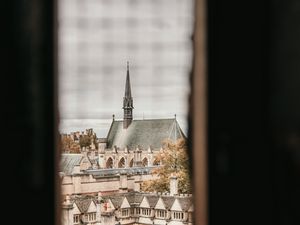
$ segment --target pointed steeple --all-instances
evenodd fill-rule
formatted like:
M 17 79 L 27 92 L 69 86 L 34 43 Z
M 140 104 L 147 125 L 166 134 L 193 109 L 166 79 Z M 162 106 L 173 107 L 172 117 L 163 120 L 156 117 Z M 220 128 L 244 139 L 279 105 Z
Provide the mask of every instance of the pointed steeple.
M 129 68 L 129 63 L 127 60 L 127 73 L 126 80 L 125 93 L 125 97 L 130 98 L 131 98 L 131 87 L 130 83 Z
M 133 106 L 133 100 L 131 94 L 130 76 L 129 73 L 129 62 L 127 62 L 127 72 L 125 90 L 125 95 L 123 99 L 123 105 L 124 115 L 123 128 L 126 129 L 128 128 L 132 121 L 133 117 L 132 112 L 134 107 Z

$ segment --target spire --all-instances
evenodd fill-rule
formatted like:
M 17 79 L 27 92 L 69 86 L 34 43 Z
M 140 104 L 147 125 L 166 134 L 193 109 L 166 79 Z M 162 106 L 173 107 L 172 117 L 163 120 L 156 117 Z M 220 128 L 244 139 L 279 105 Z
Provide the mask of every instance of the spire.
M 123 105 L 124 115 L 123 128 L 126 129 L 128 128 L 131 123 L 133 118 L 132 111 L 134 107 L 133 106 L 133 100 L 131 94 L 130 78 L 129 71 L 129 62 L 127 62 L 127 71 L 125 89 L 125 95 L 123 99 Z
M 127 60 L 127 73 L 126 80 L 125 93 L 125 97 L 130 98 L 131 98 L 131 88 L 130 83 L 129 68 L 129 63 Z

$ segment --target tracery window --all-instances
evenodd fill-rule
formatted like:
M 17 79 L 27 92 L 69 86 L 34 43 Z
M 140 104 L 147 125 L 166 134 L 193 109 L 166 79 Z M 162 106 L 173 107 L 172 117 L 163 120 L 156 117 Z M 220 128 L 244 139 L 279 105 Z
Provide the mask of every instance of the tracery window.
M 119 162 L 118 164 L 118 168 L 125 168 L 125 161 L 124 157 L 122 157 Z
M 145 157 L 142 161 L 143 166 L 146 167 L 148 166 L 148 159 L 146 158 Z
M 113 168 L 113 161 L 111 157 L 107 160 L 106 164 L 106 168 Z

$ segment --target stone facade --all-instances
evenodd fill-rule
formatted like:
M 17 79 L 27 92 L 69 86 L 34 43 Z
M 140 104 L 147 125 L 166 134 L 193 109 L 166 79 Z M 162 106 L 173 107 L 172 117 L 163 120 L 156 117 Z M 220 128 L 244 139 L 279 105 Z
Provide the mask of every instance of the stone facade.
M 123 100 L 124 120 L 115 120 L 114 116 L 106 138 L 97 138 L 92 129 L 88 129 L 84 132 L 75 132 L 65 136 L 78 144 L 82 136 L 94 137 L 89 146 L 82 147 L 79 154 L 62 153 L 60 174 L 64 201 L 62 205 L 62 225 L 75 225 L 79 224 L 96 225 L 113 225 L 120 224 L 144 225 L 148 224 L 167 225 L 191 225 L 193 208 L 191 195 L 178 195 L 178 180 L 173 175 L 170 179 L 170 193 L 140 193 L 140 186 L 141 182 L 158 178 L 150 172 L 155 168 L 160 166 L 161 162 L 156 160 L 156 156 L 163 148 L 163 142 L 167 139 L 176 140 L 185 137 L 177 122 L 176 118 L 166 119 L 140 120 L 133 120 L 133 100 L 131 93 L 129 70 L 129 65 L 127 71 L 125 93 Z
M 94 225 L 114 225 L 118 224 L 123 225 L 127 224 L 138 225 L 156 224 L 157 225 L 192 225 L 193 204 L 191 195 L 175 195 L 155 193 L 146 193 L 134 192 L 122 193 L 111 195 L 103 195 L 99 191 L 98 196 L 94 195 L 67 195 L 65 200 L 62 204 L 62 221 L 63 225 L 75 225 L 79 224 Z

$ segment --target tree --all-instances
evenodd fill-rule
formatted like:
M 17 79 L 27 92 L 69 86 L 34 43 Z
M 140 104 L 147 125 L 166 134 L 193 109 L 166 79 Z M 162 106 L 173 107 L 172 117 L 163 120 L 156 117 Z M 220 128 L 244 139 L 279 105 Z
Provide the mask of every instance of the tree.
M 80 153 L 80 147 L 78 143 L 74 142 L 74 140 L 68 135 L 61 135 L 61 148 L 62 152 L 73 153 Z
M 83 147 L 87 147 L 91 145 L 91 137 L 87 135 L 81 135 L 79 139 L 79 144 L 81 148 Z
M 62 151 L 68 151 L 70 148 L 72 144 L 73 140 L 67 135 L 61 135 L 61 147 Z
M 156 156 L 156 160 L 160 162 L 161 165 L 152 171 L 153 175 L 157 175 L 157 179 L 152 180 L 148 181 L 144 181 L 141 186 L 142 191 L 152 192 L 154 191 L 161 192 L 169 192 L 170 175 L 176 175 L 178 179 L 178 193 L 191 193 L 191 184 L 189 174 L 189 161 L 187 153 L 187 147 L 185 139 L 181 138 L 174 142 L 172 140 L 168 140 L 164 141 L 162 151 Z

